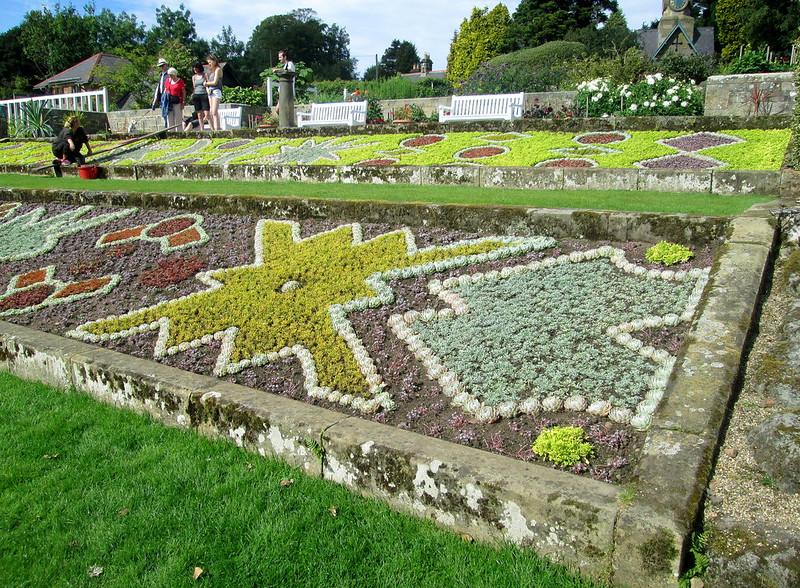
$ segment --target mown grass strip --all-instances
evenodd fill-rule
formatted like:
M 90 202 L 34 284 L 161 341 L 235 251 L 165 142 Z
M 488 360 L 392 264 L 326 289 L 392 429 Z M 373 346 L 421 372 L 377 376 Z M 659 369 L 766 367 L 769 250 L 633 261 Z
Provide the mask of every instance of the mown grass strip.
M 249 454 L 224 441 L 204 439 L 189 431 L 168 428 L 140 415 L 103 405 L 82 394 L 61 392 L 0 372 L 0 546 L 0 586 L 95 586 L 127 588 L 131 586 L 247 586 L 362 587 L 519 586 L 549 588 L 596 586 L 515 547 L 472 544 L 427 522 L 393 512 L 381 503 L 353 495 L 338 485 L 306 476 L 283 463 Z M 198 583 L 191 578 L 195 566 L 205 570 Z M 103 568 L 100 576 L 89 578 L 91 566 Z M 295 480 L 284 486 L 280 480 Z
M 415 203 L 562 208 L 664 213 L 682 213 L 713 216 L 736 216 L 755 204 L 772 201 L 774 197 L 754 195 L 720 195 L 705 193 L 679 193 L 611 190 L 605 191 L 581 191 L 571 190 L 553 191 L 461 186 L 407 185 L 326 184 L 299 182 L 258 182 L 211 180 L 101 180 L 89 181 L 74 177 L 58 178 L 17 174 L 0 174 L 0 188 L 91 190 L 164 193 L 175 192 L 230 196 L 242 196 L 316 198 L 353 201 L 379 201 L 397 203 Z

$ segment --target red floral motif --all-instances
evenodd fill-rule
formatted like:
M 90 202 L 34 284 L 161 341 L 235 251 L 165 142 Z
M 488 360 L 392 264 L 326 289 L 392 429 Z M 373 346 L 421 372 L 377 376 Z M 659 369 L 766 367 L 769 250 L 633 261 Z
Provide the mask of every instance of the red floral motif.
M 407 139 L 399 143 L 404 147 L 422 147 L 436 143 L 444 140 L 444 137 L 437 135 L 421 135 L 423 136 Z
M 137 244 L 129 242 L 114 246 L 107 250 L 108 255 L 113 258 L 117 258 L 129 255 L 137 250 Z
M 388 166 L 394 164 L 399 160 L 394 159 L 384 158 L 382 159 L 375 159 L 363 161 L 355 164 L 356 167 L 370 167 L 374 166 L 379 167 Z
M 170 246 L 174 248 L 180 246 L 187 245 L 201 240 L 202 236 L 196 228 L 193 227 L 169 236 L 167 240 Z
M 606 133 L 595 133 L 582 136 L 576 139 L 578 143 L 585 144 L 607 144 L 620 142 L 626 140 L 627 138 L 626 134 L 615 132 L 610 132 Z
M 57 299 L 62 298 L 66 298 L 71 296 L 93 292 L 101 289 L 111 282 L 111 276 L 107 276 L 102 278 L 97 278 L 76 282 L 70 283 L 52 296 Z
M 559 159 L 548 161 L 542 164 L 541 167 L 552 168 L 589 168 L 594 167 L 590 162 L 583 159 L 578 159 L 562 158 L 564 159 Z
M 146 227 L 144 225 L 107 233 L 102 236 L 99 243 L 100 245 L 104 245 L 120 241 L 132 239 L 140 236 L 142 232 Z
M 196 221 L 190 217 L 176 217 L 162 221 L 153 226 L 145 232 L 145 236 L 152 238 L 160 238 L 170 235 L 174 235 L 194 225 Z
M 189 257 L 187 258 L 177 257 L 159 261 L 155 267 L 143 273 L 140 278 L 140 281 L 143 285 L 155 287 L 164 287 L 169 285 L 176 284 L 193 276 L 205 268 L 205 262 L 198 257 Z
M 506 152 L 506 150 L 499 147 L 490 146 L 486 147 L 478 147 L 464 150 L 460 153 L 460 157 L 464 159 L 473 159 L 490 157 L 502 154 Z
M 14 285 L 15 288 L 20 289 L 43 282 L 47 276 L 47 272 L 46 268 L 41 268 L 19 276 Z
M 52 294 L 55 289 L 53 285 L 44 284 L 16 292 L 0 301 L 0 312 L 15 309 L 22 309 L 40 304 Z

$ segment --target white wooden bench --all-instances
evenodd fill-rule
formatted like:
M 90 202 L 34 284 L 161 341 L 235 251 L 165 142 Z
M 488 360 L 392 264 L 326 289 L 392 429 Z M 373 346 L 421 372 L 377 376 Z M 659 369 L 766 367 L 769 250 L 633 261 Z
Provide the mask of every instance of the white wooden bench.
M 328 126 L 339 125 L 354 126 L 366 124 L 367 108 L 367 101 L 359 102 L 325 103 L 320 104 L 312 103 L 310 112 L 299 112 L 297 115 L 297 121 L 298 127 L 311 126 Z
M 451 121 L 506 120 L 511 121 L 522 118 L 524 107 L 524 93 L 514 94 L 480 95 L 468 96 L 452 96 L 450 106 L 439 105 L 439 122 L 443 123 Z
M 218 113 L 220 124 L 220 130 L 238 129 L 242 128 L 242 107 L 234 107 L 230 108 L 219 108 Z

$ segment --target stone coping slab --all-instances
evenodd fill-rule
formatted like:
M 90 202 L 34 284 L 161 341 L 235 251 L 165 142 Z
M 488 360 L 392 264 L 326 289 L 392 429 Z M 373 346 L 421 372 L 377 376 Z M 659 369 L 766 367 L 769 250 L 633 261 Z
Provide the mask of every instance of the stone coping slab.
M 728 238 L 715 261 L 702 303 L 645 443 L 630 486 L 623 488 L 451 443 L 226 382 L 17 325 L 0 322 L 0 369 L 64 389 L 74 388 L 107 403 L 149 413 L 169 425 L 190 428 L 202 434 L 227 439 L 248 450 L 282 459 L 312 475 L 333 480 L 365 495 L 380 498 L 394 507 L 485 540 L 509 541 L 530 548 L 585 575 L 622 586 L 641 587 L 675 586 L 718 448 L 725 413 L 735 392 L 742 356 L 775 241 L 775 230 L 764 217 L 739 217 L 727 226 Z
M 731 222 L 730 218 L 669 214 L 582 210 L 576 209 L 549 209 L 515 206 L 487 206 L 452 204 L 427 204 L 278 197 L 238 196 L 216 196 L 186 193 L 145 193 L 129 192 L 0 188 L 0 201 L 53 202 L 81 205 L 86 204 L 180 209 L 231 214 L 254 214 L 275 218 L 291 217 L 299 219 L 324 218 L 346 222 L 386 222 L 413 227 L 424 226 L 466 231 L 489 235 L 506 234 L 520 236 L 544 235 L 556 238 L 583 238 L 593 240 L 627 241 L 632 240 L 653 243 L 664 240 L 701 245 L 724 238 Z
M 781 196 L 788 192 L 796 193 L 797 180 L 792 170 L 772 171 L 748 170 L 659 170 L 639 168 L 556 168 L 473 166 L 397 166 L 375 167 L 308 165 L 275 166 L 259 164 L 228 165 L 143 164 L 128 166 L 101 167 L 100 174 L 102 178 L 144 180 L 163 179 L 206 180 L 291 181 L 326 183 L 408 184 L 419 185 L 466 185 L 480 187 L 549 190 L 617 190 L 636 191 L 705 192 L 717 194 L 753 194 Z M 0 173 L 51 175 L 51 168 L 36 170 L 30 165 L 0 165 Z M 77 169 L 66 167 L 61 170 L 66 175 L 78 175 Z

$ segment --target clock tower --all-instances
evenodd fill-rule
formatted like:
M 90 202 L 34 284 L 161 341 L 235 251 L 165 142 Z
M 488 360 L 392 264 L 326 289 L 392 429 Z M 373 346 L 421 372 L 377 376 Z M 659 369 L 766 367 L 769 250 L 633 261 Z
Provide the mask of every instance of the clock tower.
M 695 20 L 691 13 L 691 0 L 662 0 L 663 12 L 658 28 L 659 47 L 661 51 L 657 58 L 669 52 L 674 52 L 683 55 L 691 55 L 696 52 L 693 46 L 695 34 Z

